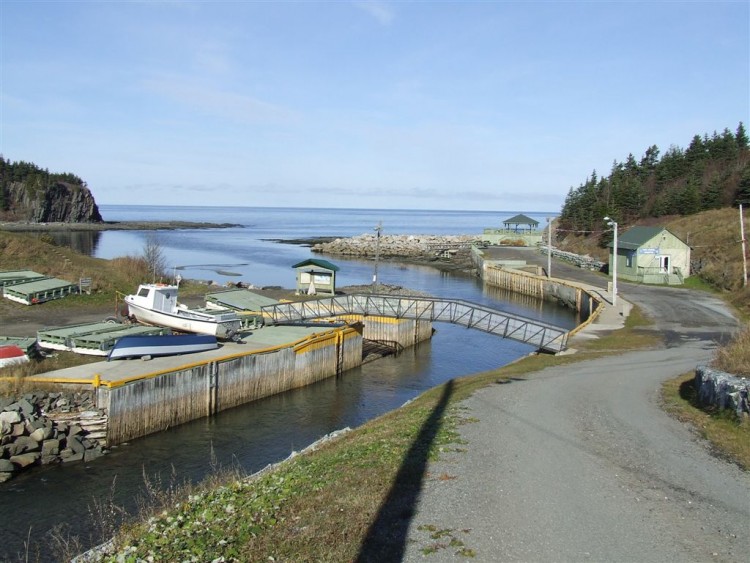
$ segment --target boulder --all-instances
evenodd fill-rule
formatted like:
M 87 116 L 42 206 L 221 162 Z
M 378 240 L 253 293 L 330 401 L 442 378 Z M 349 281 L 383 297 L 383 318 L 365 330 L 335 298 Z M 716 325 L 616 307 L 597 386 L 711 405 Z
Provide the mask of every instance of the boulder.
M 13 473 L 9 472 L 0 472 L 0 483 L 3 483 L 9 480 L 13 477 Z
M 83 453 L 86 449 L 85 445 L 82 443 L 81 439 L 77 436 L 69 436 L 66 443 L 67 449 L 71 450 L 75 453 Z
M 41 454 L 38 452 L 30 452 L 12 456 L 10 459 L 10 461 L 20 468 L 25 468 L 34 464 L 41 458 Z
M 33 431 L 29 436 L 29 437 L 38 442 L 45 440 L 51 436 L 52 432 L 51 428 L 42 427 Z
M 32 452 L 41 451 L 41 445 L 39 441 L 35 440 L 29 436 L 19 436 L 13 443 L 13 445 L 16 449 L 18 453 Z
M 82 461 L 84 458 L 84 453 L 74 453 L 66 457 L 61 457 L 62 462 L 65 463 L 77 461 Z
M 10 460 L 6 459 L 0 459 L 0 472 L 11 472 L 15 471 L 16 467 L 15 466 Z
M 19 412 L 15 410 L 7 410 L 0 413 L 0 422 L 4 422 L 9 424 L 13 424 L 17 423 L 21 421 L 21 416 Z
M 57 456 L 60 451 L 60 444 L 59 440 L 55 439 L 48 439 L 43 442 L 42 447 L 42 455 L 50 455 Z

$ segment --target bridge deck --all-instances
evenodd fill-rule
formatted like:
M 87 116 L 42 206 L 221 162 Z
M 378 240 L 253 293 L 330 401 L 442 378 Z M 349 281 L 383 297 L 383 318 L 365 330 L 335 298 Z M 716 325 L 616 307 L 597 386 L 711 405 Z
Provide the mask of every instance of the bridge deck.
M 503 337 L 533 345 L 542 350 L 555 353 L 565 350 L 569 331 L 560 327 L 463 300 L 369 294 L 337 296 L 308 301 L 283 303 L 263 307 L 261 311 L 276 322 L 291 323 L 346 314 L 355 314 L 447 322 L 476 329 Z

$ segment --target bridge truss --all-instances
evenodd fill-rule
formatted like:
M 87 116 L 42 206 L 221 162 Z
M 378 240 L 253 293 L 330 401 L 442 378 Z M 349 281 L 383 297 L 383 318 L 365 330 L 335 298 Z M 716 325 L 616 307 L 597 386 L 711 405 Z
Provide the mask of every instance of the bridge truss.
M 532 345 L 543 351 L 555 353 L 565 350 L 567 346 L 568 331 L 564 328 L 463 300 L 371 294 L 357 294 L 330 297 L 307 301 L 283 303 L 262 307 L 264 316 L 269 317 L 276 323 L 291 324 L 349 314 L 447 322 L 478 330 Z

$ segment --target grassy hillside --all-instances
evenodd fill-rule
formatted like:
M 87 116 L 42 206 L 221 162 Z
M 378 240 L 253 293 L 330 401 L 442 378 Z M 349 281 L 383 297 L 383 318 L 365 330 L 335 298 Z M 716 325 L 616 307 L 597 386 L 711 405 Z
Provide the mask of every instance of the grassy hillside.
M 737 208 L 723 208 L 686 216 L 672 216 L 643 219 L 631 224 L 620 226 L 620 233 L 635 225 L 663 226 L 689 244 L 692 249 L 693 272 L 701 279 L 717 290 L 726 294 L 727 299 L 745 315 L 750 317 L 750 290 L 742 287 L 743 272 L 739 212 Z M 604 244 L 608 231 L 603 231 L 589 235 L 577 235 L 572 233 L 558 232 L 557 245 L 562 249 L 583 254 L 588 254 L 604 261 L 608 260 L 608 252 Z M 750 239 L 750 212 L 745 208 L 745 237 Z

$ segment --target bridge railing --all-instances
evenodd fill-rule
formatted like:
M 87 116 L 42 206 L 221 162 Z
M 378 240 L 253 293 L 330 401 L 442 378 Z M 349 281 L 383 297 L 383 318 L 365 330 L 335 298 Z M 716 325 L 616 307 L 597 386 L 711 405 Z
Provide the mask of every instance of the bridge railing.
M 529 344 L 546 351 L 559 352 L 566 348 L 568 333 L 566 329 L 547 323 L 462 300 L 370 294 L 357 294 L 328 297 L 309 301 L 282 303 L 263 307 L 263 314 L 277 322 L 295 323 L 315 318 L 324 318 L 347 314 L 353 314 L 445 322 L 461 325 Z

